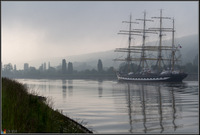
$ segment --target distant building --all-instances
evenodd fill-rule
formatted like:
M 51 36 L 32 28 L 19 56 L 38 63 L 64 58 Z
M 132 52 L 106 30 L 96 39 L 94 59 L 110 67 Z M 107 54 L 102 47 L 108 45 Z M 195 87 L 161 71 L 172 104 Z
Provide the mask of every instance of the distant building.
M 68 64 L 68 73 L 72 74 L 73 72 L 73 65 L 70 61 Z
M 14 65 L 14 69 L 16 72 L 16 65 Z
M 46 61 L 44 64 L 44 71 L 46 71 Z
M 50 69 L 50 62 L 48 62 L 48 69 Z
M 66 64 L 66 60 L 64 58 L 62 61 L 62 73 L 66 73 L 67 69 Z
M 98 62 L 97 66 L 98 72 L 102 72 L 103 70 L 103 65 L 101 59 L 99 59 Z
M 24 63 L 24 71 L 27 71 L 29 68 L 29 64 L 28 63 Z
M 40 71 L 43 71 L 44 67 L 42 63 L 41 66 L 39 68 Z

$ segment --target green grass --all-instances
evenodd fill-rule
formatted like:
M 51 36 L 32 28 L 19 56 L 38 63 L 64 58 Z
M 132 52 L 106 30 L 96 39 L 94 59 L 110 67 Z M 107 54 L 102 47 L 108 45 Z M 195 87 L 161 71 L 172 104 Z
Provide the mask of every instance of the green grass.
M 61 132 L 72 133 L 91 133 L 91 131 L 90 131 L 81 125 L 71 119 L 67 117 L 62 114 L 57 110 L 56 111 L 52 109 L 50 104 L 49 103 L 45 103 L 36 96 L 32 95 L 27 92 L 27 88 L 23 85 L 13 80 L 8 79 L 6 78 L 2 78 L 2 130 L 6 128 L 6 131 L 10 130 L 12 131 L 13 130 L 19 133 L 57 133 Z

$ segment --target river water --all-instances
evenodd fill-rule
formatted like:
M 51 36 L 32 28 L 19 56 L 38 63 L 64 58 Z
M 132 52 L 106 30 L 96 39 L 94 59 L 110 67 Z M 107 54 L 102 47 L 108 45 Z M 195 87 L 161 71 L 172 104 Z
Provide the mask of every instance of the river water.
M 18 81 L 28 86 L 30 92 L 35 92 L 42 96 L 49 97 L 53 103 L 53 108 L 55 109 L 62 110 L 63 114 L 77 121 L 93 131 L 93 133 L 185 133 L 199 133 L 199 85 L 197 81 L 186 81 L 182 83 L 175 84 L 171 83 L 122 83 L 115 81 L 106 81 L 84 80 L 59 80 L 37 79 L 15 79 Z

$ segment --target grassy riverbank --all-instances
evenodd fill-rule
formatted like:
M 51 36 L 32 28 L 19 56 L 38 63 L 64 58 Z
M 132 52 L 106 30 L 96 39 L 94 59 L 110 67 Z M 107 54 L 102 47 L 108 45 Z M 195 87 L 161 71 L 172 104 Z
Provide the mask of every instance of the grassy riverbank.
M 53 110 L 47 101 L 46 101 L 42 98 L 28 93 L 27 88 L 23 85 L 13 80 L 8 79 L 6 78 L 2 78 L 2 129 L 6 129 L 6 131 L 22 133 L 57 133 L 61 132 L 72 133 L 92 133 L 88 129 L 79 124 L 73 120 L 63 115 L 58 111 Z

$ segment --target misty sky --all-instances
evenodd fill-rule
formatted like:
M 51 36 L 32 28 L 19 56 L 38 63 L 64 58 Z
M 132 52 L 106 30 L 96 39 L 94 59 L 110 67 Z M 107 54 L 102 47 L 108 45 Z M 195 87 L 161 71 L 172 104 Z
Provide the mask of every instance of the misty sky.
M 21 2 L 5 2 L 1 2 L 1 29 L 2 35 L 1 39 L 2 61 L 3 64 L 11 63 L 13 64 L 29 62 L 36 59 L 40 59 L 56 57 L 62 57 L 67 59 L 67 56 L 110 50 L 119 47 L 121 40 L 121 35 L 116 34 L 121 30 L 127 28 L 122 22 L 129 19 L 129 15 L 132 14 L 133 20 L 143 18 L 143 11 L 146 10 L 148 18 L 155 16 L 159 16 L 159 10 L 163 8 L 163 16 L 175 17 L 176 36 L 179 37 L 185 36 L 193 34 L 198 34 L 199 25 L 198 24 L 198 1 L 189 1 L 175 2 L 171 1 L 161 2 L 156 1 L 152 2 L 139 1 L 127 2 L 120 1 L 116 2 L 115 1 L 107 2 L 97 1 L 79 2 L 78 1 L 72 2 L 67 1 L 65 2 L 41 2 L 37 1 L 31 2 L 27 1 Z

